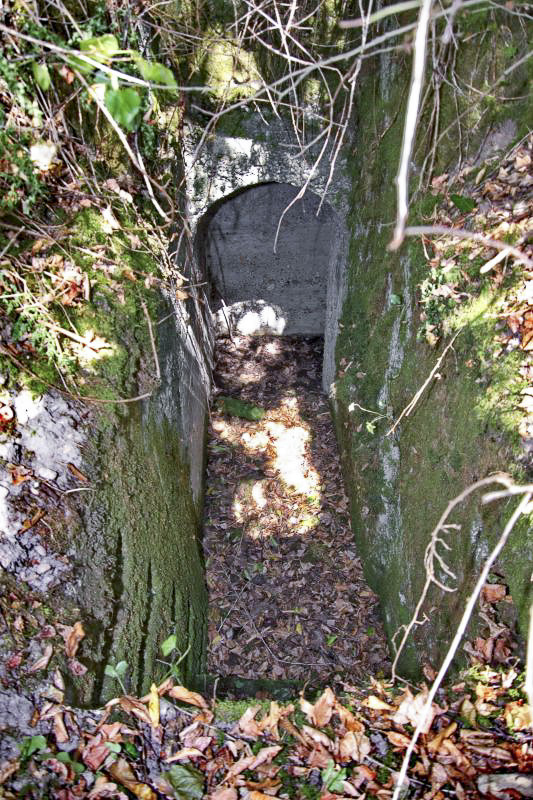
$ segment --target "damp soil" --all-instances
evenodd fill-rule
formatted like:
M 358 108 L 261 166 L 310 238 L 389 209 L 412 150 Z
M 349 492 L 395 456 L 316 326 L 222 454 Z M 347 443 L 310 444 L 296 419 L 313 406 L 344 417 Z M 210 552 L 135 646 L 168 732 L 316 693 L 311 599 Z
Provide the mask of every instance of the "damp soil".
M 389 670 L 390 665 L 376 597 L 365 582 L 350 525 L 347 501 L 343 488 L 337 446 L 327 400 L 321 388 L 322 339 L 295 337 L 238 337 L 218 339 L 216 351 L 215 394 L 209 429 L 204 538 L 209 596 L 209 672 L 221 675 L 327 682 L 337 676 L 345 680 L 360 680 Z M 264 409 L 264 417 L 257 422 L 224 413 L 220 396 L 235 398 Z

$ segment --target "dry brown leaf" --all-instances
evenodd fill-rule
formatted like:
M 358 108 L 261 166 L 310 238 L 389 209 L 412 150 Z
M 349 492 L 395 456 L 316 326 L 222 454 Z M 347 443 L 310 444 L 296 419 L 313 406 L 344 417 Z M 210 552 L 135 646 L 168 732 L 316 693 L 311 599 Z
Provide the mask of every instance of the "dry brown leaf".
M 372 710 L 379 711 L 395 711 L 394 707 L 379 698 L 374 695 L 371 695 L 363 700 L 362 705 Z
M 470 725 L 475 726 L 476 722 L 476 713 L 474 705 L 467 696 L 463 701 L 460 708 L 460 712 L 462 717 L 468 721 Z
M 414 697 L 409 689 L 406 690 L 398 708 L 392 718 L 395 723 L 401 725 L 408 723 L 416 727 L 424 716 L 424 723 L 421 732 L 427 734 L 431 728 L 434 717 L 442 711 L 433 703 L 430 709 L 425 709 L 428 692 L 427 688 Z
M 43 654 L 30 668 L 28 672 L 32 673 L 46 668 L 48 665 L 53 653 L 53 649 L 52 645 L 47 645 Z
M 89 741 L 82 752 L 81 758 L 84 764 L 96 773 L 110 754 L 110 750 L 102 740 L 102 736 L 98 735 Z
M 256 714 L 258 713 L 261 707 L 259 706 L 253 706 L 246 710 L 239 720 L 238 725 L 239 728 L 245 735 L 253 737 L 258 737 L 262 734 L 262 729 L 259 724 L 255 719 Z
M 61 632 L 65 642 L 65 650 L 68 658 L 75 658 L 80 642 L 86 636 L 81 622 L 77 621 L 72 627 L 66 625 Z
M 307 757 L 306 762 L 309 767 L 325 769 L 331 761 L 331 753 L 319 744 L 316 744 Z
M 271 700 L 269 713 L 259 724 L 262 732 L 267 731 L 274 740 L 279 740 L 278 724 L 285 717 L 294 712 L 294 706 L 290 704 L 282 709 L 277 702 Z
M 371 751 L 370 741 L 366 735 L 349 731 L 341 740 L 338 744 L 340 760 L 344 762 L 350 761 L 361 762 Z
M 444 740 L 450 737 L 457 729 L 457 723 L 453 722 L 448 726 L 440 731 L 427 745 L 428 750 L 435 752 L 439 750 Z
M 139 782 L 136 777 L 130 764 L 124 758 L 120 758 L 108 768 L 112 777 L 135 795 L 140 800 L 157 800 L 157 795 L 147 784 Z
M 160 722 L 160 703 L 157 685 L 152 682 L 150 689 L 150 695 L 148 703 L 148 711 L 152 727 L 158 727 Z
M 309 726 L 303 724 L 302 728 L 302 732 L 307 741 L 312 744 L 316 743 L 328 749 L 333 749 L 333 743 L 331 739 L 323 732 Z
M 335 710 L 339 717 L 341 722 L 348 731 L 359 732 L 365 732 L 365 725 L 358 720 L 353 713 L 346 708 L 337 701 L 335 705 Z
M 152 721 L 148 711 L 145 705 L 135 698 L 126 695 L 119 698 L 118 702 L 124 711 L 131 713 L 139 719 L 147 724 L 152 725 Z
M 482 589 L 482 596 L 484 600 L 488 603 L 494 603 L 499 602 L 505 598 L 506 594 L 506 586 L 499 584 L 485 584 Z
M 270 747 L 262 748 L 256 756 L 250 756 L 240 759 L 229 769 L 224 781 L 230 780 L 246 770 L 254 770 L 260 765 L 266 763 L 270 763 L 273 759 L 281 750 L 281 746 L 272 746 Z
M 70 738 L 65 725 L 63 713 L 59 711 L 55 715 L 53 719 L 53 725 L 54 733 L 56 740 L 59 744 L 66 742 Z
M 300 698 L 300 706 L 302 711 L 307 717 L 310 722 L 313 722 L 313 710 L 314 706 L 302 696 Z
M 238 794 L 236 789 L 232 788 L 220 787 L 208 796 L 210 800 L 238 800 Z
M 312 713 L 312 720 L 313 724 L 320 728 L 326 726 L 329 722 L 333 713 L 333 710 L 336 700 L 335 696 L 332 690 L 328 687 L 319 698 L 314 705 Z
M 181 749 L 173 755 L 165 759 L 166 763 L 170 763 L 190 758 L 199 757 L 203 757 L 202 751 L 196 748 L 192 747 L 187 747 Z
M 387 731 L 386 735 L 389 741 L 393 746 L 398 748 L 405 749 L 409 746 L 410 742 L 410 737 L 404 734 L 394 731 Z
M 529 729 L 533 724 L 533 719 L 529 705 L 524 704 L 520 701 L 514 701 L 506 704 L 504 714 L 506 723 L 509 729 L 513 731 L 519 731 Z
M 204 698 L 200 694 L 190 691 L 182 686 L 175 686 L 169 692 L 170 696 L 179 701 L 204 709 L 208 709 L 208 705 Z
M 73 476 L 78 480 L 82 482 L 87 483 L 89 479 L 72 463 L 67 463 L 67 467 Z

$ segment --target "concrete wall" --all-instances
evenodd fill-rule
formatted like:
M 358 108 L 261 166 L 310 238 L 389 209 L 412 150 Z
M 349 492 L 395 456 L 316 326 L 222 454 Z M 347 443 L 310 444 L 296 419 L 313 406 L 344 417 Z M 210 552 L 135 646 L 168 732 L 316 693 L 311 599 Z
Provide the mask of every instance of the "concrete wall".
M 224 214 L 232 215 L 238 207 L 232 205 L 239 193 L 244 193 L 238 204 L 247 202 L 245 189 L 257 191 L 265 184 L 274 183 L 280 188 L 267 192 L 273 221 L 285 208 L 280 194 L 276 200 L 274 193 L 286 192 L 290 200 L 305 185 L 306 191 L 300 210 L 294 209 L 290 225 L 293 242 L 293 253 L 303 246 L 309 251 L 306 240 L 309 233 L 307 222 L 318 205 L 318 198 L 326 197 L 320 213 L 322 234 L 333 223 L 335 230 L 333 236 L 326 234 L 332 244 L 327 257 L 328 264 L 322 273 L 320 308 L 312 325 L 317 325 L 320 315 L 325 339 L 324 348 L 323 383 L 328 392 L 335 373 L 335 350 L 340 312 L 345 294 L 345 279 L 348 242 L 346 219 L 350 183 L 344 155 L 340 153 L 334 178 L 329 184 L 329 163 L 327 159 L 317 165 L 314 161 L 316 154 L 311 151 L 297 156 L 293 132 L 282 119 L 270 119 L 267 125 L 259 115 L 240 111 L 222 117 L 215 132 L 206 137 L 204 128 L 189 120 L 185 123 L 183 156 L 185 161 L 186 201 L 189 224 L 196 237 L 196 249 L 200 265 L 207 263 L 206 230 L 223 200 L 230 201 Z M 259 299 L 267 302 L 268 310 L 262 309 L 266 318 L 271 318 L 273 305 L 283 308 L 280 295 L 274 288 L 266 289 L 263 280 L 263 292 L 256 296 L 247 295 L 255 301 Z M 266 273 L 268 261 L 273 254 L 266 220 L 261 219 L 262 270 Z M 313 227 L 310 234 L 323 254 L 327 248 L 322 247 L 317 229 Z M 248 264 L 257 259 L 251 243 L 246 248 Z M 300 291 L 304 289 L 303 271 L 301 267 Z M 276 283 L 274 274 L 268 283 Z
M 288 184 L 269 183 L 246 189 L 218 205 L 206 226 L 206 261 L 213 288 L 214 310 L 218 309 L 223 302 L 228 306 L 246 300 L 263 300 L 280 308 L 281 314 L 276 332 L 286 334 L 323 335 L 325 327 L 327 284 L 331 263 L 337 260 L 339 241 L 338 230 L 340 226 L 337 213 L 325 202 L 320 210 L 320 198 L 309 192 L 294 202 L 299 189 Z M 279 223 L 279 236 L 275 241 Z

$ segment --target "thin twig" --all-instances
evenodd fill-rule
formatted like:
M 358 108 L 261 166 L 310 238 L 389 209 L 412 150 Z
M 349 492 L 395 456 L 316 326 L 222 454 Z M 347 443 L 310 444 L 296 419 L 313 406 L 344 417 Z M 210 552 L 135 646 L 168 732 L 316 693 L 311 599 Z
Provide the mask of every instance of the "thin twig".
M 449 503 L 431 534 L 429 543 L 426 549 L 424 560 L 426 571 L 426 580 L 410 622 L 403 627 L 403 636 L 395 655 L 391 670 L 393 682 L 396 678 L 396 670 L 399 659 L 408 638 L 415 627 L 420 624 L 420 615 L 428 593 L 430 586 L 439 582 L 435 579 L 435 570 L 433 562 L 438 544 L 444 543 L 439 534 L 447 529 L 446 521 L 453 510 L 475 491 L 491 484 L 500 484 L 507 488 L 511 486 L 511 480 L 505 474 L 497 474 L 482 479 L 470 485 Z M 440 584 L 441 588 L 447 588 Z
M 105 405 L 134 403 L 152 396 L 153 390 L 131 398 L 105 399 L 89 396 L 76 395 L 59 387 L 40 376 L 25 365 L 14 356 L 10 352 L 6 347 L 0 344 L 0 353 L 10 359 L 17 367 L 25 372 L 47 387 L 53 389 L 62 395 L 78 401 Z
M 152 323 L 146 304 L 143 299 L 141 302 L 142 307 L 147 323 L 156 371 L 157 381 L 159 384 L 161 381 L 161 373 L 156 344 L 153 331 Z
M 423 0 L 421 8 L 415 37 L 412 76 L 407 108 L 398 174 L 396 179 L 397 189 L 397 217 L 393 238 L 388 247 L 389 250 L 397 250 L 403 242 L 405 237 L 405 228 L 408 216 L 408 192 L 409 170 L 415 137 L 421 95 L 424 77 L 426 59 L 427 39 L 433 0 Z
M 498 542 L 486 560 L 473 591 L 468 600 L 456 633 L 436 678 L 428 694 L 425 704 L 421 711 L 419 721 L 405 753 L 397 780 L 392 800 L 398 800 L 403 789 L 403 783 L 407 774 L 410 759 L 413 753 L 420 734 L 424 731 L 433 701 L 439 688 L 456 653 L 482 589 L 486 582 L 491 569 L 504 547 L 515 525 L 520 517 L 526 510 L 533 496 L 533 492 L 527 491 L 508 521 Z
M 428 377 L 407 405 L 402 411 L 397 419 L 389 430 L 386 435 L 389 436 L 394 432 L 400 423 L 404 416 L 409 416 L 416 406 L 420 398 L 438 371 L 448 351 L 450 350 L 459 334 L 462 332 L 463 328 L 460 328 L 452 338 L 435 364 Z
M 433 235 L 447 235 L 461 239 L 471 239 L 493 249 L 500 250 L 507 250 L 509 255 L 513 255 L 517 260 L 529 267 L 533 269 L 533 260 L 517 248 L 505 242 L 493 239 L 476 232 L 460 228 L 449 227 L 441 225 L 433 225 L 431 226 L 411 226 L 406 228 L 404 232 L 406 236 Z

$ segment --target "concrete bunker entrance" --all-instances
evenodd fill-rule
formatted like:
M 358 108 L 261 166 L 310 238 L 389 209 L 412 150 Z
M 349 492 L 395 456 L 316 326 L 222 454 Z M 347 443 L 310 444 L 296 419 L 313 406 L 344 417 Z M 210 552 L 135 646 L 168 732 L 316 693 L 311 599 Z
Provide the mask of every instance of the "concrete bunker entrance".
M 213 204 L 198 228 L 197 248 L 210 282 L 212 308 L 216 317 L 214 392 L 209 428 L 203 540 L 209 595 L 208 673 L 252 679 L 327 680 L 339 673 L 356 680 L 373 671 L 387 668 L 387 650 L 375 597 L 366 584 L 350 527 L 348 504 L 344 493 L 336 441 L 322 378 L 328 283 L 331 271 L 338 264 L 340 243 L 338 217 L 331 206 L 308 192 L 282 215 L 299 191 L 293 185 L 267 183 L 240 191 Z
M 324 336 L 328 279 L 331 266 L 338 258 L 340 221 L 331 205 L 309 191 L 297 200 L 298 189 L 290 184 L 265 183 L 237 191 L 213 204 L 200 225 L 201 257 L 211 281 L 212 307 L 217 314 L 217 321 L 223 326 L 229 323 L 241 334 L 269 333 L 279 335 Z

